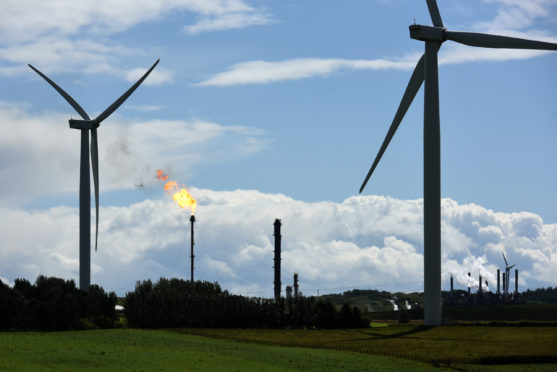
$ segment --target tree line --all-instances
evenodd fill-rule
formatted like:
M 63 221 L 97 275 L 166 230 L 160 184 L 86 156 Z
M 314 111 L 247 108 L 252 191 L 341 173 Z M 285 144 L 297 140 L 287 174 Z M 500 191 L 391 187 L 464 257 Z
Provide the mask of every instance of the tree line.
M 137 282 L 134 290 L 127 293 L 123 300 L 128 327 L 138 328 L 177 328 L 181 327 L 232 328 L 355 328 L 368 326 L 369 321 L 363 319 L 359 308 L 346 305 L 337 310 L 332 303 L 302 296 L 279 300 L 235 295 L 221 289 L 218 283 L 162 278 L 154 284 L 149 280 Z M 80 291 L 74 281 L 51 277 L 39 276 L 33 285 L 25 279 L 16 279 L 12 288 L 0 281 L 0 330 L 9 331 L 20 330 L 55 331 L 79 329 L 111 328 L 122 323 L 115 309 L 118 299 L 114 292 L 106 293 L 99 285 L 92 285 L 88 292 Z
M 547 288 L 540 288 L 532 290 L 528 289 L 528 290 L 520 293 L 524 300 L 534 302 L 542 303 L 557 304 L 557 287 L 549 287 Z
M 16 279 L 12 288 L 0 281 L 0 330 L 21 330 L 56 331 L 74 329 L 109 328 L 113 327 L 117 318 L 115 307 L 118 298 L 114 292 L 107 293 L 97 285 L 92 285 L 88 292 L 80 291 L 76 286 L 74 281 L 51 277 L 39 276 L 33 285 L 25 279 Z
M 124 300 L 125 312 L 129 326 L 143 328 L 203 327 L 204 328 L 278 328 L 282 327 L 325 328 L 355 328 L 368 326 L 369 322 L 363 319 L 359 308 L 344 305 L 338 312 L 332 303 L 320 301 L 313 297 L 293 297 L 279 300 L 235 295 L 221 289 L 218 283 L 199 281 L 192 282 L 179 279 L 169 279 L 161 278 L 155 285 L 149 280 L 137 282 L 134 291 L 127 293 Z

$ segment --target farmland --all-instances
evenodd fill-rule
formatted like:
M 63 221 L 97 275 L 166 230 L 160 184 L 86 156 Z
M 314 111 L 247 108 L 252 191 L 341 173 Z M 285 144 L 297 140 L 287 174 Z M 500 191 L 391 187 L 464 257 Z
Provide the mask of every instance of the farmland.
M 456 326 L 430 327 L 411 325 L 399 325 L 356 330 L 263 330 L 190 329 L 182 331 L 193 334 L 267 344 L 337 350 L 352 351 L 397 357 L 426 362 L 435 365 L 453 366 L 458 365 L 493 365 L 538 363 L 537 368 L 542 368 L 541 364 L 547 362 L 557 363 L 557 328 L 549 326 L 522 326 L 518 325 L 512 326 Z
M 318 371 L 349 370 L 439 370 L 434 365 L 456 367 L 462 370 L 481 371 L 485 369 L 507 371 L 553 371 L 556 365 L 549 363 L 557 361 L 557 329 L 553 327 L 509 326 L 448 326 L 432 328 L 408 324 L 355 330 L 213 329 L 143 330 L 130 329 L 54 332 L 0 332 L 0 371 L 35 370 L 121 370 L 125 371 L 176 370 L 257 370 L 272 371 L 295 370 Z
M 291 370 L 318 371 L 332 371 L 336 370 L 355 371 L 379 370 L 390 371 L 408 370 L 417 371 L 429 371 L 435 369 L 430 365 L 408 360 L 366 354 L 303 348 L 283 347 L 216 339 L 179 333 L 175 331 L 119 329 L 120 330 L 77 331 L 42 333 L 36 332 L 14 333 L 0 332 L 0 371 L 72 371 L 79 370 L 162 371 L 192 370 L 203 371 L 283 371 Z

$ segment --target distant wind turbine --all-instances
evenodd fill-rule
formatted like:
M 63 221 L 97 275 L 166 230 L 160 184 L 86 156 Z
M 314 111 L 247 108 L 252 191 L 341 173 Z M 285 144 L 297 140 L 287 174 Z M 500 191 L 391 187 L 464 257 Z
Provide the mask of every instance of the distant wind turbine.
M 452 31 L 445 29 L 435 0 L 426 0 L 434 27 L 414 24 L 409 26 L 411 38 L 425 42 L 425 52 L 417 63 L 388 132 L 380 149 L 360 189 L 360 194 L 366 185 L 423 82 L 425 81 L 424 108 L 424 303 L 424 325 L 439 325 L 441 321 L 441 205 L 440 170 L 440 127 L 439 104 L 438 75 L 438 51 L 444 41 L 449 40 L 476 47 L 495 48 L 557 50 L 557 44 L 502 36 L 479 33 Z
M 90 245 L 91 241 L 90 222 L 90 175 L 89 150 L 89 131 L 91 131 L 91 158 L 94 187 L 96 214 L 95 252 L 97 249 L 99 210 L 99 188 L 98 165 L 98 153 L 97 130 L 101 122 L 113 113 L 134 91 L 145 79 L 160 61 L 158 59 L 151 67 L 138 81 L 96 118 L 92 120 L 84 110 L 74 99 L 55 83 L 33 66 L 29 64 L 29 67 L 39 74 L 45 80 L 76 110 L 83 120 L 69 119 L 70 128 L 81 130 L 80 180 L 79 197 L 80 223 L 79 244 L 80 252 L 79 279 L 79 286 L 81 290 L 88 291 L 90 284 Z
M 505 289 L 504 293 L 505 297 L 508 295 L 509 289 L 510 271 L 516 264 L 511 265 L 513 266 L 509 266 L 508 262 L 503 252 L 502 253 L 505 263 L 506 267 L 505 268 L 505 285 L 504 289 Z

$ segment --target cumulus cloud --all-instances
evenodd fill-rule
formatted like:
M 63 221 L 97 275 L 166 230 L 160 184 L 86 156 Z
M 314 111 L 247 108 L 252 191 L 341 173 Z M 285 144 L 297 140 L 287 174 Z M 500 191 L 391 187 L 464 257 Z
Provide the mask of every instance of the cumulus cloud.
M 308 295 L 354 288 L 373 288 L 396 291 L 422 291 L 423 285 L 422 200 L 401 200 L 379 196 L 363 196 L 351 197 L 340 203 L 326 202 L 305 202 L 280 194 L 267 194 L 252 190 L 219 191 L 191 188 L 191 194 L 199 200 L 196 214 L 195 277 L 202 280 L 217 281 L 226 289 L 247 295 L 272 296 L 273 283 L 273 221 L 280 217 L 282 224 L 282 287 L 291 284 L 293 272 L 299 273 L 301 290 Z M 504 269 L 501 250 L 521 272 L 520 289 L 557 284 L 557 224 L 545 224 L 532 213 L 500 213 L 472 204 L 461 205 L 450 199 L 442 199 L 443 287 L 448 288 L 450 275 L 454 275 L 456 288 L 477 287 L 479 274 L 494 289 L 497 268 Z M 189 278 L 189 215 L 162 192 L 159 198 L 121 207 L 101 207 L 99 251 L 92 254 L 93 270 L 92 281 L 120 293 L 132 289 L 136 280 L 150 278 L 156 281 L 160 276 Z M 78 238 L 78 212 L 76 208 L 59 207 L 40 211 L 3 208 L 0 214 L 0 234 L 3 238 L 3 248 L 0 254 L 0 276 L 10 281 L 18 277 L 26 277 L 32 280 L 39 274 L 54 275 L 77 280 Z M 482 231 L 491 226 L 490 230 L 500 232 L 497 238 L 498 250 L 490 250 L 494 237 L 484 240 Z M 451 246 L 464 236 L 469 242 L 455 250 Z M 535 226 L 534 230 L 523 230 L 523 226 Z
M 199 166 L 206 166 L 217 163 L 234 161 L 264 150 L 269 146 L 270 141 L 260 129 L 241 125 L 227 126 L 199 119 L 181 120 L 156 120 L 133 122 L 115 114 L 98 129 L 100 176 L 101 190 L 120 189 L 129 189 L 153 179 L 156 169 L 172 167 L 191 173 Z M 0 199 L 5 204 L 16 205 L 40 196 L 55 193 L 76 191 L 78 186 L 79 158 L 79 132 L 67 128 L 68 114 L 50 113 L 30 114 L 28 106 L 0 101 L 0 129 L 4 134 L 0 139 L 0 154 L 3 160 L 0 166 L 0 178 L 7 181 L 0 184 Z

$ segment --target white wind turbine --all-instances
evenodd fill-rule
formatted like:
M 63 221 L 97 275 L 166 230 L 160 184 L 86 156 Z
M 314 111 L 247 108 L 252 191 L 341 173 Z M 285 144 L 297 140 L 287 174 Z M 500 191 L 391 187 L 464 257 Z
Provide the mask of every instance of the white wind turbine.
M 76 110 L 83 120 L 69 119 L 70 128 L 79 129 L 81 133 L 80 172 L 79 199 L 80 222 L 79 227 L 79 287 L 81 290 L 88 291 L 90 284 L 90 268 L 91 264 L 90 251 L 91 238 L 90 225 L 90 204 L 91 200 L 90 189 L 89 137 L 89 131 L 91 131 L 91 158 L 94 188 L 96 213 L 95 252 L 97 249 L 99 210 L 99 187 L 98 164 L 98 152 L 97 129 L 102 121 L 112 114 L 134 91 L 145 79 L 160 61 L 158 59 L 147 72 L 130 88 L 95 119 L 91 119 L 85 111 L 74 99 L 55 83 L 34 67 L 29 64 L 29 67 L 39 74 L 45 80 Z
M 505 289 L 504 294 L 505 297 L 508 296 L 509 290 L 510 271 L 516 264 L 511 265 L 513 266 L 509 266 L 508 262 L 503 252 L 502 253 L 505 263 L 506 267 L 505 268 L 505 281 L 504 285 Z
M 360 189 L 360 194 L 366 185 L 423 82 L 425 81 L 424 108 L 424 303 L 424 325 L 439 325 L 441 321 L 441 207 L 440 162 L 440 126 L 438 76 L 438 52 L 443 42 L 450 40 L 471 46 L 489 48 L 531 49 L 544 50 L 557 50 L 557 44 L 489 34 L 454 31 L 447 30 L 444 26 L 435 0 L 426 0 L 429 12 L 434 26 L 414 25 L 409 26 L 411 38 L 425 42 L 425 52 L 417 63 L 388 132 L 380 149 Z

